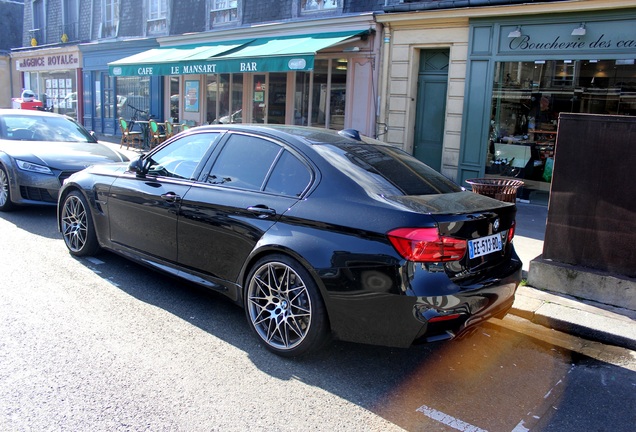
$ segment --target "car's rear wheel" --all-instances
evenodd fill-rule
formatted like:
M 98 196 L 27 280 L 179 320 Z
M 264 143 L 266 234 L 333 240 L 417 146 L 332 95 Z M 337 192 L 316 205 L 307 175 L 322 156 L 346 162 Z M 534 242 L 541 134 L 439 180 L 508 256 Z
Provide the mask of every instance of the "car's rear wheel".
M 318 349 L 323 346 L 328 337 L 328 324 L 324 304 L 315 283 L 305 268 L 295 260 L 283 255 L 272 255 L 259 260 L 253 267 L 248 276 L 245 303 L 247 317 L 251 327 L 269 350 L 281 356 L 290 357 L 299 356 Z
M 14 205 L 11 200 L 10 189 L 10 184 L 8 175 L 4 167 L 0 165 L 0 211 L 8 212 L 14 208 Z
M 83 195 L 77 191 L 72 191 L 63 200 L 61 215 L 60 214 L 62 232 L 65 243 L 71 254 L 77 256 L 88 256 L 96 254 L 100 248 L 98 243 L 94 226 L 89 207 Z

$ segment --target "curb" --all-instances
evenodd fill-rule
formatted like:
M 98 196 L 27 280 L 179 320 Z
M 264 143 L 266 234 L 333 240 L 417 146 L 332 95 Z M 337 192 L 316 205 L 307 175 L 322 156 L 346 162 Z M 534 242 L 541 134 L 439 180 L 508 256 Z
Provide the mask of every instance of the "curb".
M 509 313 L 539 325 L 589 340 L 629 349 L 636 350 L 636 312 L 626 309 L 615 308 L 607 305 L 597 304 L 538 290 L 534 288 L 525 286 L 519 288 L 516 300 Z

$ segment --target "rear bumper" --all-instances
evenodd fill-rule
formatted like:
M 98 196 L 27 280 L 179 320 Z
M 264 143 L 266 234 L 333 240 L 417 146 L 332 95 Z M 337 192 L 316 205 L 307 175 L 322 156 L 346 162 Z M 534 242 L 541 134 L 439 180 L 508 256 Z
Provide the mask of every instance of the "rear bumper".
M 408 347 L 415 343 L 430 342 L 452 339 L 462 335 L 481 323 L 493 317 L 501 317 L 506 314 L 514 302 L 516 290 L 522 278 L 520 261 L 515 255 L 504 268 L 497 269 L 500 277 L 466 287 L 455 285 L 443 272 L 431 272 L 427 269 L 403 268 L 400 275 L 393 275 L 395 283 L 401 283 L 400 289 L 372 289 L 368 285 L 362 290 L 330 292 L 328 304 L 332 332 L 337 339 L 360 343 L 397 347 Z M 355 279 L 361 284 L 364 279 L 364 273 L 372 270 L 361 270 Z M 374 268 L 373 273 L 385 275 L 384 281 L 389 280 L 388 268 L 385 273 Z

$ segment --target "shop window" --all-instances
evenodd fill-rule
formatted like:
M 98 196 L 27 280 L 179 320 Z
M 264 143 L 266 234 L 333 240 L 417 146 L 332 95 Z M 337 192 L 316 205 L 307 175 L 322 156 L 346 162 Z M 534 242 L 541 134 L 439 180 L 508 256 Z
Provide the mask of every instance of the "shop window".
M 102 19 L 100 33 L 100 38 L 109 38 L 117 36 L 117 30 L 119 22 L 119 0 L 102 0 Z
M 341 0 L 300 0 L 300 8 L 302 13 L 311 13 L 323 11 L 335 11 L 341 9 Z
M 633 60 L 551 60 L 530 62 L 496 62 L 491 113 L 491 126 L 485 171 L 487 175 L 522 178 L 530 188 L 537 187 L 548 190 L 540 184 L 550 182 L 556 140 L 558 116 L 561 112 L 624 115 L 636 115 L 636 67 Z
M 309 115 L 310 88 L 311 73 L 307 72 L 297 72 L 296 76 L 294 104 L 294 124 L 306 126 L 308 121 Z
M 44 89 L 44 93 L 39 96 L 42 101 L 44 106 L 57 113 L 64 114 L 77 119 L 77 101 L 78 97 L 76 87 L 75 71 L 57 71 L 49 73 L 40 73 L 40 78 L 41 82 L 40 87 Z
M 340 130 L 344 129 L 344 123 L 346 107 L 346 84 L 347 68 L 346 63 L 344 64 L 336 60 L 332 60 L 329 104 L 330 108 L 329 117 L 330 121 L 328 127 L 332 129 Z
M 270 73 L 269 75 L 267 97 L 267 123 L 280 124 L 286 124 L 286 108 L 287 94 L 286 90 L 287 78 L 286 73 Z
M 310 116 L 311 122 L 310 126 L 322 127 L 326 127 L 328 112 L 328 101 L 329 95 L 328 91 L 329 75 L 329 61 L 316 59 L 314 66 L 314 72 L 312 88 L 311 111 Z
M 179 112 L 180 104 L 180 97 L 179 82 L 179 78 L 174 76 L 169 78 L 170 80 L 170 117 L 172 123 L 178 123 L 179 119 L 180 111 Z
M 242 105 L 243 101 L 243 74 L 216 74 L 207 76 L 206 85 L 206 99 L 207 107 L 206 122 L 210 124 L 218 124 L 243 123 Z
M 238 0 L 208 0 L 209 4 L 209 27 L 210 29 L 219 25 L 236 22 L 238 19 Z
M 243 91 L 243 74 L 231 74 L 231 101 L 230 110 L 232 113 L 231 123 L 243 123 L 242 117 Z
M 167 0 L 148 0 L 148 11 L 147 30 L 147 34 L 154 34 L 165 33 L 167 29 L 167 18 L 168 14 L 167 7 Z
M 149 115 L 149 77 L 118 77 L 116 80 L 116 94 L 111 100 L 104 102 L 108 110 L 115 114 L 116 118 L 122 117 L 126 119 L 136 118 L 141 119 L 146 119 Z

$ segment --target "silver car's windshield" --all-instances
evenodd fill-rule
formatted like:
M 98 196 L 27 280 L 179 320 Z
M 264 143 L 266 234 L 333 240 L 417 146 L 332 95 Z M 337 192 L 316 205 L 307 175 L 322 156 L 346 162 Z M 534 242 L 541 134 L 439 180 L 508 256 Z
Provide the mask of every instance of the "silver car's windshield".
M 33 141 L 77 142 L 96 142 L 89 133 L 79 125 L 71 120 L 63 117 L 20 115 L 5 115 L 0 118 L 0 132 L 2 139 L 12 140 Z

